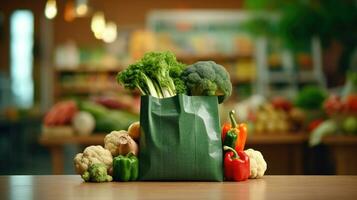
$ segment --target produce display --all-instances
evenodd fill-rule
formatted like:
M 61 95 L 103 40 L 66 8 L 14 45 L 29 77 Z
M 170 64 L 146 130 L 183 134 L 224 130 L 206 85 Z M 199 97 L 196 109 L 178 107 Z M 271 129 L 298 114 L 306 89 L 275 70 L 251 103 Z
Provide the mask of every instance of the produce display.
M 261 153 L 251 149 L 245 150 L 245 145 L 248 134 L 248 128 L 245 123 L 237 123 L 234 109 L 229 112 L 230 123 L 224 123 L 220 129 L 218 111 L 214 109 L 201 110 L 206 108 L 199 103 L 208 105 L 222 103 L 231 95 L 232 87 L 228 73 L 224 67 L 211 61 L 201 61 L 188 66 L 178 62 L 172 52 L 151 52 L 146 54 L 137 62 L 118 74 L 117 81 L 125 87 L 131 90 L 139 90 L 142 95 L 153 97 L 153 103 L 159 103 L 158 110 L 153 110 L 154 115 L 150 120 L 131 123 L 125 129 L 112 126 L 107 127 L 111 132 L 104 137 L 104 146 L 91 146 L 75 156 L 74 161 L 76 172 L 81 175 L 84 181 L 91 182 L 151 180 L 199 180 L 201 179 L 190 179 L 192 172 L 204 173 L 211 170 L 213 177 L 217 175 L 222 177 L 216 179 L 203 175 L 201 180 L 208 180 L 222 181 L 224 176 L 225 181 L 244 181 L 250 178 L 261 178 L 267 169 L 267 165 Z M 109 116 L 104 112 L 106 108 L 86 102 L 79 104 L 79 109 L 92 114 L 96 121 Z M 198 166 L 191 154 L 211 157 L 203 160 L 212 159 L 215 166 L 206 166 L 195 172 L 193 167 L 191 171 L 182 171 L 177 167 Z M 143 170 L 153 170 L 158 171 L 165 170 L 164 166 L 176 166 L 176 172 L 181 174 L 169 173 L 167 177 L 163 176 L 159 178 L 142 179 Z M 171 113 L 175 105 L 167 105 L 161 99 L 167 98 L 166 102 L 183 101 L 177 109 L 181 110 L 175 114 L 182 117 L 178 122 Z M 173 163 L 158 163 L 154 165 L 159 169 L 142 166 L 159 160 L 164 157 L 173 159 Z M 197 133 L 203 125 L 216 133 Z M 143 115 L 147 109 L 142 109 L 146 106 L 145 100 L 141 102 L 141 113 L 140 120 L 144 120 Z M 210 135 L 203 140 L 198 139 L 199 134 L 206 134 Z M 149 137 L 153 132 L 147 132 L 148 129 L 161 134 Z M 187 151 L 187 145 L 193 145 L 194 152 L 190 152 L 192 148 Z M 196 113 L 190 110 L 196 107 L 202 111 Z M 170 133 L 181 134 L 173 137 L 166 135 Z M 209 145 L 215 145 L 215 149 L 219 149 L 212 154 L 213 147 Z M 166 119 L 155 124 L 152 120 L 161 120 Z M 151 151 L 147 151 L 147 144 L 150 144 Z M 184 127 L 179 121 L 185 122 Z M 185 130 L 190 130 L 188 136 Z M 150 139 L 152 143 L 145 143 Z M 169 148 L 168 144 L 175 146 Z M 121 120 L 126 120 L 124 115 Z M 152 153 L 151 157 L 146 153 Z M 182 140 L 183 136 L 188 138 Z M 160 173 L 165 176 L 164 171 Z M 89 119 L 80 119 L 84 121 Z
M 347 77 L 347 81 L 341 93 L 342 94 L 332 94 L 322 103 L 322 107 L 325 114 L 322 118 L 316 120 L 319 120 L 310 126 L 312 126 L 310 136 L 309 142 L 310 146 L 315 146 L 320 144 L 322 138 L 327 135 L 337 134 L 344 135 L 357 135 L 357 73 L 352 71 Z
M 69 101 L 64 101 L 56 103 L 49 111 L 45 116 L 43 122 L 43 129 L 42 134 L 50 136 L 60 136 L 73 135 L 74 131 L 74 130 L 71 125 L 71 124 L 74 119 L 74 118 L 78 111 L 78 108 L 76 102 L 71 100 L 67 100 Z
M 331 95 L 330 97 L 326 99 L 323 105 L 324 110 L 327 115 L 324 119 L 319 119 L 311 123 L 311 133 L 309 143 L 312 147 L 320 143 L 323 136 L 339 133 L 340 134 L 345 134 L 349 135 L 357 133 L 357 98 L 357 94 L 351 94 L 342 99 L 340 96 L 335 95 Z
M 81 111 L 85 111 L 91 114 L 95 119 L 96 124 L 94 132 L 106 133 L 110 132 L 114 130 L 118 130 L 127 129 L 131 123 L 138 120 L 138 116 L 135 114 L 122 110 L 117 110 L 109 109 L 104 106 L 94 102 L 90 101 L 81 101 L 78 106 Z
M 303 131 L 306 126 L 306 111 L 296 106 L 289 100 L 285 98 L 281 97 L 275 97 L 269 100 L 266 99 L 260 96 L 256 95 L 244 101 L 238 103 L 235 107 L 239 114 L 241 121 L 245 121 L 250 130 L 250 133 L 255 134 L 261 135 L 265 134 L 274 135 L 287 134 L 292 132 L 296 132 Z
M 256 134 L 265 133 L 284 133 L 290 130 L 289 112 L 284 110 L 284 109 L 277 107 L 276 108 L 273 104 L 267 103 L 266 104 L 258 108 L 258 110 L 256 114 L 256 118 L 254 122 L 255 130 L 254 128 Z
M 95 127 L 95 120 L 93 116 L 89 113 L 84 111 L 80 111 L 82 112 L 78 112 L 74 117 L 72 121 L 73 128 L 75 129 L 76 133 L 83 135 L 87 135 L 93 132 L 93 131 Z
M 76 103 L 73 101 L 64 101 L 58 103 L 54 105 L 46 115 L 44 119 L 44 125 L 47 126 L 62 126 L 70 124 L 74 116 L 78 110 Z
M 77 134 L 80 135 L 88 135 L 97 132 L 101 133 L 106 132 L 110 132 L 113 130 L 127 129 L 131 123 L 138 120 L 138 116 L 128 111 L 114 109 L 110 109 L 94 101 L 81 101 L 68 100 L 59 102 L 53 106 L 45 116 L 43 124 L 43 134 L 50 136 L 61 136 Z

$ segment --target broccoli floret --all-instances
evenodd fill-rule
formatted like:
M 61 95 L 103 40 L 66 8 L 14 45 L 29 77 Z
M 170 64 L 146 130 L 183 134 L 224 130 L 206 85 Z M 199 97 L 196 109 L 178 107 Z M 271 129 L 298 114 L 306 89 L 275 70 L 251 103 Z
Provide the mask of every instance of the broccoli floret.
M 84 172 L 82 176 L 83 180 L 87 182 L 108 182 L 112 181 L 112 177 L 111 176 L 107 174 L 107 168 L 105 164 L 101 163 L 97 163 L 89 166 L 87 171 Z
M 181 75 L 182 79 L 186 84 L 187 89 L 189 95 L 196 95 L 211 96 L 215 95 L 218 96 L 219 103 L 221 103 L 225 100 L 231 95 L 232 89 L 232 85 L 230 80 L 230 76 L 223 66 L 219 65 L 212 61 L 200 61 L 196 63 L 189 66 L 183 71 Z
M 176 94 L 186 94 L 187 92 L 186 84 L 184 82 L 181 78 L 181 75 L 184 69 L 185 69 L 185 65 L 176 61 L 175 63 L 171 64 L 170 65 L 170 71 L 169 73 L 173 80 L 176 90 Z
M 186 85 L 182 79 L 180 78 L 173 78 L 174 83 L 176 90 L 176 94 L 187 94 L 187 89 Z

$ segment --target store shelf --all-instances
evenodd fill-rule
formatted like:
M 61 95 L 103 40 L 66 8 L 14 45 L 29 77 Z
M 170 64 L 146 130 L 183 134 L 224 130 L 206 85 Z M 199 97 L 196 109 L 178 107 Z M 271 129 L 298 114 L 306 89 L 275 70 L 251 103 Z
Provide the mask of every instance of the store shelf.
M 254 134 L 250 136 L 248 136 L 247 143 L 248 144 L 295 144 L 300 144 L 306 142 L 309 136 L 302 132 L 298 132 L 294 133 L 290 132 L 292 133 L 280 133 L 272 135 L 273 134 L 266 134 L 262 135 L 258 134 Z
M 69 95 L 72 96 L 91 96 L 92 93 L 96 95 L 105 92 L 128 93 L 116 83 L 115 78 L 116 74 L 123 68 L 119 66 L 109 67 L 93 65 L 81 65 L 75 68 L 55 68 L 54 73 L 55 102 L 64 98 Z
M 218 62 L 228 62 L 235 61 L 239 59 L 253 59 L 253 55 L 249 54 L 250 55 L 238 54 L 229 54 L 231 55 L 223 54 L 205 54 L 203 55 L 179 55 L 178 54 L 177 59 L 183 62 L 187 62 L 192 61 L 192 62 L 199 61 L 208 60 L 212 60 Z
M 252 79 L 233 79 L 231 80 L 232 84 L 232 85 L 245 84 L 251 84 L 256 80 Z
M 90 87 L 82 87 L 84 88 L 77 87 L 79 88 L 73 87 L 62 87 L 61 90 L 61 94 L 74 94 L 72 93 L 78 94 L 82 94 L 95 93 L 109 91 L 125 92 L 122 88 L 114 86 L 102 87 L 94 87 L 96 86 Z
M 274 72 L 269 72 L 270 74 L 269 73 L 270 79 L 270 83 L 285 83 L 292 82 L 290 81 L 296 77 L 292 77 L 291 74 L 287 73 L 288 72 L 278 71 L 272 71 Z
M 104 140 L 105 134 L 103 133 L 95 133 L 97 134 L 87 135 L 83 135 L 64 136 L 66 137 L 61 136 L 55 137 L 57 136 L 41 136 L 39 140 L 39 143 L 45 146 L 61 146 L 67 144 L 75 144 L 88 145 L 92 145 L 96 144 L 100 145 L 104 144 Z
M 326 144 L 327 145 L 357 145 L 357 135 L 329 135 L 331 136 L 327 136 L 322 139 L 322 143 Z
M 93 67 L 79 66 L 81 67 L 70 69 L 60 69 L 56 68 L 55 71 L 59 73 L 100 73 L 104 72 L 111 73 L 117 73 L 123 69 L 123 67 L 108 68 L 98 67 Z

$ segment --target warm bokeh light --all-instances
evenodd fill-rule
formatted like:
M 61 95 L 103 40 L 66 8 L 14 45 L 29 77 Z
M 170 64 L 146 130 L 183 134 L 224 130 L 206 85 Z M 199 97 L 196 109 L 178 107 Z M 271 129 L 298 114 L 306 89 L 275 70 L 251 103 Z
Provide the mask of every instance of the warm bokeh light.
M 57 14 L 57 8 L 56 1 L 54 0 L 48 0 L 45 7 L 45 16 L 49 19 L 53 19 Z
M 81 4 L 77 6 L 76 9 L 76 13 L 78 17 L 82 17 L 86 15 L 88 12 L 88 8 L 87 4 Z
M 105 29 L 102 36 L 103 41 L 107 43 L 110 43 L 115 41 L 117 37 L 117 27 L 115 23 L 113 22 L 108 22 L 106 25 Z
M 94 34 L 97 39 L 102 39 L 102 37 L 103 33 L 106 28 L 106 24 L 104 14 L 103 12 L 96 12 L 93 16 L 91 22 L 91 30 L 92 30 Z

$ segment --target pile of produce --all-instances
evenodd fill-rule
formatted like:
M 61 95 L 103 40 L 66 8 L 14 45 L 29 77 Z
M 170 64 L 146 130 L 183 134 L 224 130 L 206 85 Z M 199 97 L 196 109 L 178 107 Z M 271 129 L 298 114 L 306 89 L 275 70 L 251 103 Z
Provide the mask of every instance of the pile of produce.
M 74 161 L 75 171 L 87 182 L 99 182 L 122 181 L 134 181 L 138 179 L 139 161 L 138 155 L 139 153 L 138 142 L 140 138 L 140 122 L 135 122 L 130 125 L 128 130 L 113 131 L 104 137 L 104 149 L 101 145 L 91 146 L 84 149 L 83 153 L 79 153 L 75 156 Z M 225 123 L 222 127 L 222 137 L 223 149 L 225 153 L 224 158 L 224 175 L 226 181 L 244 181 L 249 179 L 262 178 L 267 168 L 267 164 L 265 161 L 261 152 L 252 149 L 244 150 L 247 137 L 247 127 L 245 123 L 237 124 L 234 115 L 234 111 L 230 112 L 231 123 Z
M 305 111 L 300 108 L 296 107 L 291 101 L 283 97 L 275 97 L 268 101 L 263 97 L 256 95 L 250 98 L 239 103 L 234 107 L 239 111 L 239 115 L 242 121 L 246 121 L 254 134 L 272 134 L 270 135 L 279 134 L 277 135 L 284 134 L 295 131 L 295 132 L 300 131 L 305 127 L 304 123 L 305 123 L 306 116 Z
M 43 134 L 50 136 L 59 136 L 72 135 L 75 133 L 81 135 L 86 135 L 90 134 L 94 132 L 109 132 L 113 130 L 117 130 L 124 129 L 128 128 L 131 123 L 138 120 L 138 116 L 126 111 L 109 109 L 97 103 L 89 101 L 84 101 L 78 102 L 71 100 L 59 102 L 53 106 L 45 116 L 44 119 Z
M 316 123 L 311 125 L 311 133 L 309 143 L 312 147 L 320 143 L 323 136 L 334 134 L 338 134 L 355 135 L 357 134 L 357 94 L 351 94 L 346 96 L 346 98 L 342 98 L 336 95 L 332 95 L 324 102 L 323 107 L 326 113 L 327 117 L 326 117 L 312 121 Z
M 338 95 L 336 94 L 332 94 L 324 101 L 322 105 L 325 115 L 321 118 L 314 120 L 315 123 L 311 125 L 311 131 L 309 143 L 311 147 L 317 145 L 321 142 L 322 137 L 333 134 L 348 135 L 357 135 L 357 73 L 352 71 L 347 77 L 347 82 L 344 87 L 342 92 Z
M 212 61 L 201 61 L 188 66 L 178 62 L 175 57 L 171 52 L 152 52 L 144 55 L 144 57 L 117 75 L 117 81 L 130 90 L 138 90 L 143 95 L 149 95 L 158 98 L 169 98 L 179 94 L 183 94 L 195 96 L 218 96 L 219 103 L 224 102 L 231 94 L 232 90 L 232 86 L 229 75 L 223 66 L 219 65 Z M 74 159 L 74 163 L 77 173 L 81 175 L 84 181 L 89 182 L 130 181 L 134 181 L 138 179 L 138 174 L 140 159 L 139 154 L 140 150 L 137 143 L 141 135 L 139 122 L 135 122 L 130 125 L 127 131 L 119 128 L 109 126 L 111 133 L 105 136 L 104 143 L 104 147 L 100 146 L 91 146 L 86 148 L 83 153 L 77 154 Z M 225 180 L 230 181 L 243 181 L 249 178 L 259 178 L 263 176 L 267 168 L 267 165 L 261 153 L 252 149 L 244 150 L 247 136 L 247 125 L 242 123 L 237 125 L 234 110 L 229 113 L 231 123 L 224 123 L 222 130 L 222 148 L 224 152 L 224 172 Z M 92 114 L 95 119 L 110 117 L 103 111 L 104 107 L 94 106 L 87 102 L 80 104 L 79 108 Z M 126 120 L 124 116 L 121 120 Z
M 295 98 L 291 100 L 283 97 L 277 96 L 270 99 L 265 99 L 263 96 L 255 95 L 248 99 L 238 103 L 235 107 L 239 112 L 241 119 L 249 124 L 252 131 L 256 134 L 282 134 L 286 133 L 310 131 L 318 125 L 324 115 L 323 108 L 323 104 L 327 96 L 326 91 L 316 86 L 306 86 L 299 91 Z
M 84 181 L 89 182 L 108 182 L 113 180 L 116 181 L 134 181 L 138 179 L 139 162 L 137 157 L 139 149 L 137 144 L 140 134 L 140 125 L 138 121 L 130 125 L 128 130 L 113 131 L 104 137 L 104 148 L 99 145 L 86 147 L 83 152 L 76 155 L 74 159 L 74 164 L 76 173 L 80 174 Z

